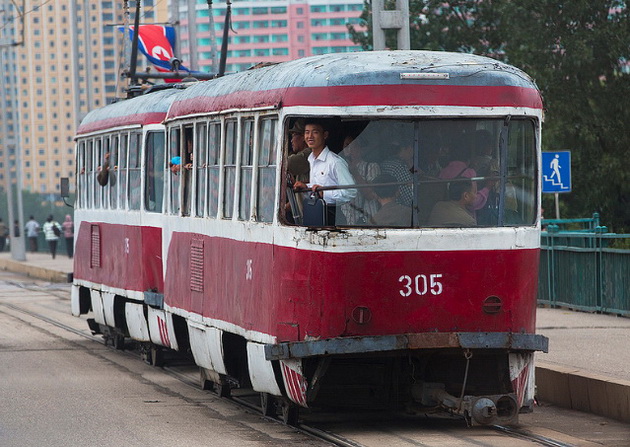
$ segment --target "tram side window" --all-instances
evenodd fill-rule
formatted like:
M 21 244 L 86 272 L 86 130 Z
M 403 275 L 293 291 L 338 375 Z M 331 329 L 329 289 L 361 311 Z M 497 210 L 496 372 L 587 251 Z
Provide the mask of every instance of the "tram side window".
M 94 186 L 96 179 L 95 168 L 93 163 L 94 157 L 94 143 L 92 139 L 87 142 L 86 155 L 86 204 L 86 208 L 90 208 L 93 206 Z
M 165 162 L 165 132 L 157 131 L 147 133 L 145 154 L 146 160 L 144 206 L 146 210 L 152 212 L 162 212 L 163 193 L 164 183 L 163 179 Z
M 103 159 L 101 167 L 101 170 L 106 169 L 107 171 L 107 182 L 105 186 L 100 188 L 101 192 L 101 203 L 103 209 L 109 209 L 109 201 L 111 185 L 111 174 L 109 174 L 113 172 L 112 160 L 111 145 L 110 136 L 108 135 L 103 137 Z
M 180 189 L 181 181 L 179 173 L 180 173 L 182 160 L 180 149 L 180 138 L 181 132 L 179 128 L 171 129 L 169 136 L 169 166 L 170 188 L 170 194 L 169 199 L 170 203 L 170 207 L 169 211 L 173 214 L 179 214 L 180 208 Z
M 208 212 L 209 217 L 217 217 L 219 198 L 220 176 L 220 155 L 221 133 L 221 123 L 216 122 L 214 123 L 210 123 L 208 131 L 208 160 L 207 164 L 208 184 L 207 190 Z
M 77 186 L 77 208 L 85 208 L 85 143 L 84 141 L 80 141 L 77 146 L 76 176 Z
M 120 141 L 118 163 L 118 203 L 120 209 L 125 209 L 127 202 L 127 190 L 128 186 L 127 169 L 128 140 L 129 142 L 128 134 L 125 133 L 120 136 Z
M 240 169 L 241 173 L 240 177 L 239 220 L 248 220 L 250 216 L 251 203 L 252 171 L 254 147 L 254 119 L 247 119 L 242 122 L 241 152 Z
M 511 120 L 509 124 L 508 142 L 507 179 L 505 187 L 505 225 L 534 224 L 537 217 L 536 188 L 537 190 L 536 154 L 535 150 L 536 146 L 534 122 L 526 120 Z
M 196 172 L 196 195 L 195 214 L 198 218 L 204 216 L 205 211 L 207 184 L 206 165 L 207 167 L 207 126 L 205 123 L 197 124 L 196 133 L 196 143 L 194 160 Z
M 274 215 L 275 183 L 276 183 L 276 137 L 277 119 L 262 119 L 259 123 L 259 140 L 257 201 L 256 208 L 256 220 L 260 222 L 272 222 Z
M 186 150 L 182 153 L 181 168 L 180 172 L 183 186 L 182 203 L 182 216 L 190 216 L 190 210 L 192 197 L 193 163 L 193 143 L 194 145 L 193 136 L 193 127 L 184 127 L 184 142 L 182 147 Z
M 110 164 L 109 175 L 109 200 L 111 209 L 115 209 L 119 207 L 117 201 L 118 195 L 117 191 L 119 187 L 118 174 L 119 141 L 118 135 L 111 136 L 111 143 L 109 163 Z
M 235 190 L 236 169 L 237 147 L 237 121 L 233 120 L 227 122 L 225 135 L 226 140 L 225 149 L 223 201 L 223 218 L 232 218 L 233 214 Z
M 141 141 L 142 135 L 138 132 L 134 132 L 130 134 L 129 149 L 128 178 L 128 199 L 129 209 L 134 210 L 140 210 L 141 182 L 140 157 Z
M 104 159 L 104 155 L 102 149 L 102 139 L 98 137 L 95 141 L 95 158 L 94 162 L 96 167 L 95 177 L 101 171 Z M 102 207 L 103 199 L 103 189 L 98 182 L 94 183 L 96 189 L 94 199 L 94 208 L 98 209 Z

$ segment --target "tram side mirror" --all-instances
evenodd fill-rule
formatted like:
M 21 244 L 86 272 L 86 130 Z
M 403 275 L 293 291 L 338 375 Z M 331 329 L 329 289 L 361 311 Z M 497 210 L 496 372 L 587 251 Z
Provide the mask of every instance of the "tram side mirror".
M 70 187 L 69 183 L 69 179 L 68 177 L 64 177 L 60 179 L 60 194 L 62 198 L 68 198 L 69 196 L 69 187 Z

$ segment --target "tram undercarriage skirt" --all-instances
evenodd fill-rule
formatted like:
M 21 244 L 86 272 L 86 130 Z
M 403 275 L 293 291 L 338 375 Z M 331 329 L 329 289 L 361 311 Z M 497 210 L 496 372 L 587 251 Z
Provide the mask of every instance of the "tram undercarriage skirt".
M 345 337 L 295 342 L 283 342 L 276 344 L 266 344 L 265 349 L 266 360 L 275 360 L 332 355 L 355 354 L 404 350 L 447 348 L 478 349 L 500 349 L 514 351 L 539 351 L 548 352 L 548 339 L 542 335 L 532 334 L 485 332 L 457 332 L 445 333 L 421 333 L 379 336 Z

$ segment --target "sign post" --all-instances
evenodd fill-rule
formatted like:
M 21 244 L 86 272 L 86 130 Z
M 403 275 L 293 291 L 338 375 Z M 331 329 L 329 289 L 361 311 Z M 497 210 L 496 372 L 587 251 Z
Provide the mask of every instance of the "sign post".
M 571 192 L 571 162 L 570 151 L 561 151 L 557 152 L 542 152 L 542 193 L 554 193 L 555 197 L 556 219 L 560 219 L 559 204 L 559 193 L 566 193 Z

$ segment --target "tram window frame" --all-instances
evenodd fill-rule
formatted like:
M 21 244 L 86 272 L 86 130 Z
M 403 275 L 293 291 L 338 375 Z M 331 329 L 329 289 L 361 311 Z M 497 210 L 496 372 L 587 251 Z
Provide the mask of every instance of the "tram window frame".
M 180 211 L 180 207 L 181 203 L 180 199 L 181 179 L 179 172 L 182 163 L 180 147 L 181 143 L 180 139 L 182 134 L 180 126 L 169 128 L 168 141 L 168 154 L 167 158 L 168 162 L 167 166 L 169 179 L 168 184 L 168 200 L 169 204 L 168 209 L 168 213 L 178 215 Z M 179 168 L 173 162 L 173 157 L 180 157 Z
M 142 192 L 141 165 L 142 135 L 141 131 L 131 131 L 129 137 L 128 160 L 128 209 L 135 211 L 141 209 L 141 196 Z
M 208 126 L 207 177 L 208 182 L 207 187 L 207 213 L 208 217 L 214 218 L 218 217 L 220 192 L 221 188 L 221 165 L 222 131 L 223 126 L 220 120 L 209 122 Z
M 164 171 L 166 156 L 166 133 L 162 130 L 151 130 L 146 132 L 144 150 L 145 156 L 144 189 L 144 210 L 153 213 L 161 213 L 163 209 L 164 187 Z
M 222 217 L 225 219 L 232 219 L 234 215 L 235 202 L 236 198 L 237 170 L 238 157 L 239 153 L 238 148 L 239 119 L 226 119 L 224 126 L 225 142 L 224 146 L 222 170 L 223 170 L 223 178 Z
M 254 152 L 255 152 L 256 120 L 254 117 L 246 117 L 241 119 L 241 129 L 239 146 L 240 150 L 239 174 L 239 203 L 238 220 L 246 221 L 250 219 L 251 213 L 252 196 L 253 174 Z
M 119 154 L 118 181 L 119 185 L 118 190 L 118 199 L 119 209 L 127 209 L 128 172 L 128 153 L 129 133 L 125 132 L 120 135 Z
M 207 191 L 207 168 L 208 138 L 208 122 L 201 122 L 196 124 L 195 156 L 193 160 L 195 163 L 196 176 L 195 189 L 195 217 L 204 217 L 206 210 L 206 204 L 208 200 Z
M 256 182 L 256 204 L 255 219 L 259 222 L 273 222 L 275 214 L 276 204 L 277 153 L 277 134 L 279 121 L 277 116 L 261 117 L 258 123 L 258 151 L 256 171 L 257 171 Z M 269 133 L 265 128 L 268 124 L 270 128 Z M 271 191 L 271 198 L 268 196 Z

